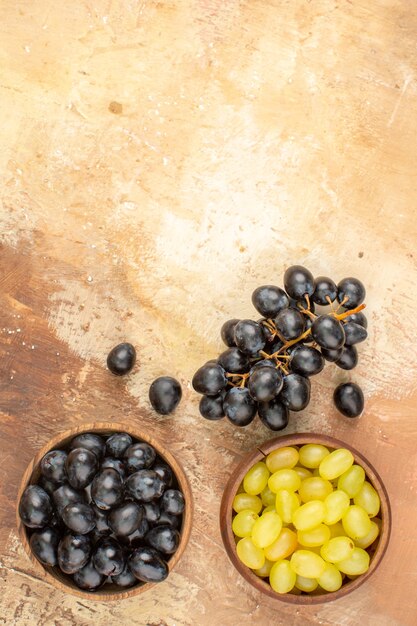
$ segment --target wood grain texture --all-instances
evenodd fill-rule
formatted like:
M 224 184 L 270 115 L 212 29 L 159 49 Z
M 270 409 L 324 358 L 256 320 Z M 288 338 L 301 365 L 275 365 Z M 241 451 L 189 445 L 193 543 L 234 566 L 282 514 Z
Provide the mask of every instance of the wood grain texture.
M 179 626 L 291 625 L 356 626 L 358 619 L 369 626 L 415 626 L 417 475 L 415 284 L 417 240 L 415 166 L 417 160 L 416 5 L 414 0 L 176 0 L 83 0 L 78 4 L 0 0 L 0 196 L 0 419 L 0 624 L 53 626 L 122 624 Z M 258 421 L 244 430 L 202 420 L 189 382 L 198 365 L 220 353 L 219 327 L 228 317 L 256 317 L 249 295 L 258 284 L 281 283 L 285 267 L 293 263 L 305 263 L 315 275 L 358 276 L 366 284 L 369 340 L 359 347 L 359 367 L 345 373 L 330 365 L 312 381 L 312 400 L 307 410 L 292 417 L 287 432 L 320 432 L 348 441 L 377 467 L 391 497 L 394 531 L 385 558 L 370 580 L 350 596 L 331 604 L 296 609 L 271 603 L 238 576 L 224 553 L 218 522 L 221 497 L 230 473 L 244 454 L 271 436 Z M 93 421 L 127 421 L 155 437 L 178 458 L 188 475 L 195 499 L 195 516 L 189 546 L 169 579 L 149 593 L 111 605 L 69 597 L 40 580 L 18 541 L 15 524 L 15 501 L 23 472 L 41 446 L 65 429 Z M 154 416 L 146 397 L 151 380 L 162 373 L 176 376 L 184 388 L 183 400 L 173 417 Z M 361 384 L 367 407 L 359 420 L 345 420 L 333 409 L 331 397 L 336 384 L 351 379 Z M 139 361 L 129 378 L 117 380 L 104 369 L 107 352 L 123 339 L 136 345 Z

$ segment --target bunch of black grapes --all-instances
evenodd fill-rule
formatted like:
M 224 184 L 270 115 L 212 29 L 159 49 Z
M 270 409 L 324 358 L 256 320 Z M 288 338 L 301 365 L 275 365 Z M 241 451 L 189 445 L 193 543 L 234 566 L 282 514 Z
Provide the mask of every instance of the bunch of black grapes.
M 329 278 L 322 276 L 316 278 L 304 267 L 297 265 L 287 269 L 284 275 L 284 289 L 270 285 L 258 287 L 252 295 L 252 302 L 262 317 L 257 321 L 246 319 L 230 319 L 222 326 L 221 337 L 228 348 L 216 359 L 210 360 L 195 373 L 192 383 L 195 390 L 203 395 L 200 402 L 200 414 L 208 420 L 218 420 L 225 416 L 236 426 L 246 426 L 254 420 L 257 411 L 262 422 L 272 430 L 277 431 L 287 427 L 290 411 L 302 411 L 310 401 L 310 377 L 322 371 L 326 360 L 345 370 L 353 369 L 358 361 L 357 344 L 367 338 L 367 320 L 363 313 L 365 293 L 364 285 L 356 278 L 345 278 L 337 284 Z M 339 411 L 347 417 L 356 417 L 363 411 L 364 401 L 362 390 L 354 382 L 338 385 L 334 393 L 334 402 Z M 315 312 L 316 306 L 321 307 L 319 312 Z

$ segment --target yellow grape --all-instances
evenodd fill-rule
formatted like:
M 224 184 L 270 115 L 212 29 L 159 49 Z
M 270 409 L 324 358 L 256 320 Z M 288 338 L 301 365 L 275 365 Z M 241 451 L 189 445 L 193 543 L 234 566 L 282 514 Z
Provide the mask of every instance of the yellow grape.
M 364 573 L 368 570 L 370 558 L 368 553 L 364 550 L 356 546 L 348 558 L 335 564 L 338 569 L 349 576 L 356 576 Z
M 326 497 L 324 501 L 326 509 L 326 514 L 324 520 L 324 524 L 332 525 L 341 520 L 347 511 L 350 505 L 350 499 L 348 495 L 343 491 L 337 489 L 331 493 Z
M 326 566 L 325 561 L 320 556 L 313 552 L 308 550 L 296 550 L 293 554 L 290 561 L 291 567 L 296 574 L 308 578 L 318 578 L 323 572 Z
M 378 525 L 372 519 L 371 524 L 371 529 L 365 537 L 356 539 L 354 542 L 357 547 L 364 549 L 368 548 L 375 541 L 379 534 L 380 530 Z
M 327 525 L 321 524 L 316 527 L 310 530 L 303 531 L 299 530 L 297 533 L 298 543 L 304 546 L 309 547 L 316 547 L 322 545 L 330 539 L 330 531 Z
M 315 500 L 308 502 L 295 510 L 293 514 L 292 522 L 297 530 L 308 530 L 317 526 L 323 522 L 326 512 L 325 504 L 320 500 Z
M 269 579 L 272 589 L 278 593 L 287 593 L 293 589 L 296 579 L 296 574 L 292 569 L 289 561 L 284 559 L 275 562 L 271 569 Z
M 273 473 L 270 477 L 268 481 L 268 486 L 272 492 L 277 493 L 281 489 L 283 489 L 291 491 L 295 491 L 299 489 L 301 482 L 301 480 L 297 473 L 292 469 L 282 469 Z
M 365 471 L 361 466 L 354 464 L 345 472 L 339 477 L 337 484 L 337 488 L 344 491 L 350 498 L 354 498 L 360 490 L 364 483 L 365 479 Z
M 249 469 L 244 478 L 243 483 L 245 492 L 251 495 L 257 495 L 261 493 L 268 483 L 268 479 L 270 475 L 269 471 L 266 466 L 264 462 L 258 462 L 253 466 Z
M 306 444 L 300 448 L 299 453 L 299 460 L 300 464 L 307 468 L 311 469 L 318 468 L 322 460 L 329 454 L 329 450 L 324 446 L 320 444 Z
M 266 513 L 272 512 L 270 511 L 276 512 L 276 509 L 274 505 L 270 505 L 270 506 L 265 507 L 262 512 L 261 515 L 264 515 Z
M 339 536 L 345 536 L 345 532 L 343 528 L 343 526 L 341 522 L 336 523 L 328 526 L 330 533 L 331 538 Z
M 378 513 L 380 509 L 380 499 L 377 492 L 374 488 L 369 482 L 365 481 L 361 489 L 354 498 L 354 504 L 362 507 L 367 513 L 369 517 L 375 517 Z
M 322 478 L 313 476 L 305 479 L 301 482 L 299 489 L 299 494 L 302 502 L 307 502 L 313 500 L 324 500 L 328 495 L 332 493 L 333 489 L 332 485 L 329 481 Z
M 325 569 L 321 575 L 318 579 L 318 583 L 325 591 L 332 592 L 337 591 L 342 585 L 343 580 L 340 572 L 334 564 L 327 563 Z
M 267 559 L 265 559 L 265 561 L 264 565 L 260 568 L 253 570 L 256 575 L 262 578 L 268 577 L 270 574 L 271 569 L 273 565 L 273 562 L 272 562 Z
M 317 588 L 318 584 L 317 580 L 313 578 L 307 578 L 297 575 L 296 578 L 295 586 L 302 591 L 307 592 L 311 592 L 315 590 Z
M 240 511 L 234 518 L 232 522 L 232 529 L 235 535 L 239 537 L 245 537 L 251 535 L 252 529 L 256 521 L 260 517 L 250 509 Z
M 312 476 L 313 475 L 312 472 L 308 469 L 304 467 L 298 466 L 296 466 L 293 468 L 296 473 L 297 473 L 301 480 L 303 480 Z
M 266 558 L 271 561 L 275 561 L 287 558 L 289 556 L 294 552 L 297 547 L 297 536 L 295 532 L 287 528 L 282 528 L 281 533 L 275 541 L 264 549 L 264 553 Z
M 254 545 L 260 548 L 264 548 L 272 544 L 278 537 L 282 528 L 282 522 L 280 516 L 275 512 L 267 512 L 261 516 L 258 520 L 256 520 L 253 526 L 251 535 Z
M 275 505 L 275 500 L 276 494 L 271 491 L 267 485 L 262 491 L 260 495 L 263 505 L 266 506 Z
M 266 465 L 269 471 L 273 473 L 280 469 L 289 468 L 293 468 L 297 464 L 299 457 L 298 450 L 293 447 L 283 447 L 275 450 L 268 454 L 266 458 Z
M 278 491 L 276 495 L 275 506 L 277 511 L 281 518 L 284 523 L 291 523 L 293 514 L 295 510 L 299 508 L 300 504 L 299 498 L 294 492 L 282 489 Z
M 248 567 L 252 569 L 258 569 L 262 568 L 265 562 L 265 557 L 262 549 L 254 545 L 250 537 L 246 537 L 241 539 L 237 544 L 236 549 L 237 554 L 240 560 Z
M 320 476 L 331 481 L 340 476 L 350 468 L 354 462 L 354 458 L 352 454 L 348 449 L 340 448 L 332 452 L 321 461 L 319 468 Z
M 243 510 L 249 509 L 255 512 L 255 513 L 259 513 L 262 509 L 262 503 L 261 499 L 257 496 L 251 495 L 244 493 L 238 493 L 235 497 L 233 501 L 233 507 L 234 511 L 238 513 Z
M 323 545 L 321 549 L 320 553 L 322 557 L 325 561 L 333 563 L 344 560 L 349 557 L 355 547 L 353 541 L 349 537 L 343 536 L 339 536 L 332 538 Z
M 347 535 L 353 539 L 359 539 L 364 537 L 371 531 L 371 522 L 367 513 L 361 506 L 355 505 L 351 505 L 343 517 L 342 520 L 343 527 Z

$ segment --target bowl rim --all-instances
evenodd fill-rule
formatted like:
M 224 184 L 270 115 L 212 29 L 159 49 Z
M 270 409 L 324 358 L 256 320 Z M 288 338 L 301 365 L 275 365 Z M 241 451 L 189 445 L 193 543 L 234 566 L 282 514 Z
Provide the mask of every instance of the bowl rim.
M 273 600 L 303 606 L 314 605 L 336 600 L 346 596 L 362 585 L 373 573 L 380 564 L 387 549 L 391 533 L 392 521 L 391 508 L 388 493 L 380 476 L 371 463 L 355 448 L 349 444 L 334 437 L 322 434 L 305 432 L 286 435 L 269 440 L 248 452 L 234 469 L 226 485 L 223 495 L 220 508 L 220 527 L 223 543 L 230 560 L 239 573 L 255 588 Z M 381 502 L 381 507 L 380 511 L 383 522 L 382 529 L 376 551 L 371 559 L 368 571 L 357 578 L 344 585 L 337 592 L 330 592 L 320 595 L 277 594 L 266 581 L 257 576 L 238 559 L 231 523 L 233 510 L 232 505 L 233 499 L 247 470 L 255 463 L 261 460 L 273 450 L 282 447 L 309 443 L 315 443 L 324 445 L 331 448 L 346 448 L 352 452 L 355 462 L 359 463 L 364 469 L 367 477 L 378 492 Z
M 134 438 L 148 443 L 154 447 L 158 454 L 172 469 L 185 499 L 185 504 L 179 546 L 168 562 L 169 575 L 182 557 L 190 538 L 194 508 L 191 486 L 184 470 L 180 463 L 172 453 L 164 448 L 163 444 L 151 435 L 145 433 L 141 429 L 122 422 L 88 422 L 66 430 L 51 438 L 37 453 L 27 467 L 21 479 L 16 500 L 16 518 L 18 535 L 27 555 L 40 578 L 62 591 L 84 599 L 98 601 L 117 601 L 139 595 L 149 590 L 160 583 L 145 583 L 132 587 L 116 590 L 91 592 L 80 589 L 69 579 L 64 582 L 55 571 L 55 568 L 42 565 L 35 556 L 30 547 L 27 529 L 19 517 L 19 505 L 22 494 L 27 486 L 34 483 L 34 475 L 39 471 L 40 461 L 47 452 L 65 445 L 74 437 L 83 433 L 110 434 L 118 432 L 126 432 Z

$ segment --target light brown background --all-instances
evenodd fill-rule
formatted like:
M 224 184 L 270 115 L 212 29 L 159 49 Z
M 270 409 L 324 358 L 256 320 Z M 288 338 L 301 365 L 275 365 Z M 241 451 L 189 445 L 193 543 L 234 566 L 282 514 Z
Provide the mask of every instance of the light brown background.
M 56 625 L 163 624 L 169 626 L 320 625 L 412 626 L 416 625 L 416 492 L 417 488 L 416 415 L 416 171 L 417 107 L 416 58 L 417 8 L 414 0 L 176 0 L 85 0 L 78 2 L 0 0 L 0 186 L 1 202 L 0 447 L 1 566 L 0 623 Z M 189 382 L 195 368 L 221 349 L 218 330 L 227 317 L 254 315 L 249 299 L 254 286 L 268 282 L 281 284 L 284 267 L 297 262 L 338 279 L 353 273 L 366 283 L 370 335 L 354 374 L 341 372 L 331 365 L 314 381 L 312 401 L 305 413 L 293 416 L 289 430 L 326 432 L 351 441 L 377 466 L 390 492 L 394 518 L 394 535 L 384 562 L 368 584 L 343 601 L 296 611 L 280 603 L 269 604 L 236 575 L 222 548 L 217 520 L 220 499 L 227 477 L 242 454 L 270 436 L 258 422 L 243 430 L 201 420 Z M 37 449 L 61 429 L 92 419 L 133 420 L 167 443 L 187 469 L 195 496 L 196 514 L 190 546 L 175 573 L 152 594 L 111 606 L 64 596 L 36 578 L 17 540 L 14 523 L 15 496 L 22 473 Z M 174 417 L 160 418 L 151 413 L 146 394 L 151 380 L 164 372 L 180 378 L 185 397 Z M 344 420 L 332 407 L 331 393 L 338 381 L 352 378 L 362 384 L 367 400 L 365 414 L 357 421 Z M 123 381 L 111 377 L 104 367 L 107 350 L 124 338 L 136 344 L 140 360 L 134 373 Z

